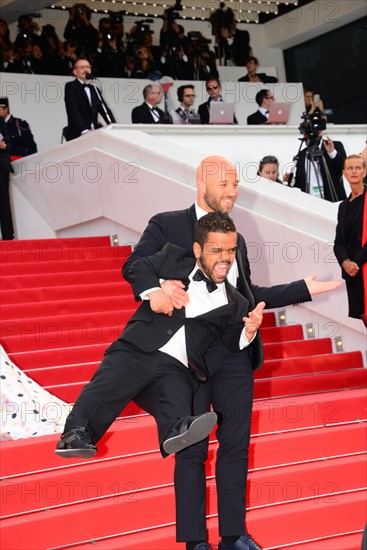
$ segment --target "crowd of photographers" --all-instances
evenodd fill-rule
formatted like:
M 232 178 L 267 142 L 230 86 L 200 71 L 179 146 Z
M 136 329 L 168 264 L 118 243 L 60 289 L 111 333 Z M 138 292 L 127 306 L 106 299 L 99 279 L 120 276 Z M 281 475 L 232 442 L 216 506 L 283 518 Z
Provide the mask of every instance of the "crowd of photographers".
M 6 21 L 0 19 L 0 71 L 7 72 L 72 76 L 73 64 L 78 57 L 86 57 L 94 67 L 95 75 L 101 77 L 142 78 L 157 80 L 166 75 L 179 80 L 205 80 L 210 75 L 218 77 L 217 62 L 230 65 L 245 65 L 250 52 L 248 31 L 237 31 L 232 10 L 220 9 L 214 13 L 211 21 L 215 43 L 215 52 L 209 48 L 210 40 L 205 38 L 199 31 L 186 32 L 176 21 L 180 14 L 176 11 L 177 7 L 165 9 L 158 45 L 153 45 L 151 25 L 153 21 L 148 19 L 137 21 L 128 34 L 124 29 L 124 17 L 122 13 L 112 12 L 99 20 L 98 29 L 92 24 L 91 11 L 84 3 L 76 3 L 69 9 L 69 19 L 65 27 L 62 40 L 58 35 L 53 25 L 49 24 L 40 27 L 34 18 L 36 14 L 23 14 L 18 19 L 18 34 L 12 42 Z

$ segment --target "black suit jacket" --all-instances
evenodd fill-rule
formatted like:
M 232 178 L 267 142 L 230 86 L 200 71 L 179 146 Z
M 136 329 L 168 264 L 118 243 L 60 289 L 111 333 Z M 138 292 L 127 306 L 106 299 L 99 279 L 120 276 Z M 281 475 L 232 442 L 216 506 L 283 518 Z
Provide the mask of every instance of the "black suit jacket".
M 106 123 L 116 122 L 112 113 L 104 100 L 103 103 L 107 111 L 109 119 L 93 85 L 90 85 L 92 104 L 90 105 L 89 100 L 82 83 L 77 78 L 73 81 L 65 84 L 65 103 L 68 120 L 68 129 L 66 138 L 69 140 L 74 139 L 80 136 L 84 130 L 91 130 L 92 123 L 95 129 L 99 127 L 98 118 L 99 113 Z
M 164 117 L 164 112 L 160 108 L 156 107 L 160 117 L 160 121 L 156 122 L 150 108 L 145 102 L 141 105 L 136 107 L 132 110 L 131 119 L 132 117 L 132 123 L 154 124 L 159 123 L 163 123 Z
M 124 278 L 131 283 L 130 274 L 135 261 L 152 255 L 163 248 L 166 243 L 170 242 L 187 250 L 193 256 L 192 248 L 193 242 L 193 230 L 196 220 L 195 204 L 184 210 L 161 213 L 152 217 L 139 242 L 125 263 L 122 271 Z M 311 300 L 311 298 L 304 280 L 297 281 L 289 284 L 266 287 L 260 287 L 252 284 L 246 244 L 242 235 L 238 233 L 238 248 L 236 256 L 239 273 L 239 277 L 236 285 L 238 290 L 249 301 L 249 311 L 253 309 L 258 302 L 265 301 L 268 308 L 275 308 Z M 259 331 L 249 350 L 252 363 L 254 369 L 259 368 L 263 360 L 263 350 Z M 133 289 L 137 300 L 142 290 L 160 286 L 159 277 L 152 277 L 147 273 L 144 281 L 142 281 L 141 288 Z
M 16 118 L 11 115 L 6 124 L 11 142 L 11 154 L 15 156 L 26 156 L 37 152 L 37 146 L 35 142 L 30 128 L 28 123 L 24 120 Z
M 228 304 L 193 318 L 185 319 L 185 309 L 175 309 L 172 316 L 152 312 L 149 301 L 143 301 L 139 308 L 129 321 L 119 340 L 129 342 L 146 352 L 152 352 L 165 345 L 180 328 L 185 324 L 186 344 L 191 368 L 198 379 L 204 381 L 207 377 L 207 369 L 203 357 L 208 348 L 215 340 L 220 338 L 224 345 L 233 351 L 239 351 L 239 340 L 244 325 L 242 319 L 249 312 L 249 302 L 231 285 L 226 281 Z M 135 294 L 146 290 L 145 283 L 150 277 L 181 280 L 188 286 L 188 276 L 194 268 L 196 261 L 190 251 L 167 242 L 162 250 L 151 256 L 135 261 L 130 270 L 130 280 Z
M 250 125 L 259 125 L 268 123 L 268 121 L 267 116 L 263 115 L 259 110 L 247 117 L 247 124 Z
M 333 199 L 330 187 L 328 183 L 323 162 L 319 165 L 324 187 L 324 198 L 329 201 L 336 202 L 346 199 L 346 195 L 342 181 L 342 174 L 344 161 L 346 157 L 346 153 L 343 144 L 335 140 L 334 145 L 338 155 L 332 160 L 329 155 L 322 146 L 323 159 L 325 159 L 337 196 L 337 201 Z M 305 163 L 307 147 L 300 152 L 295 173 L 295 182 L 294 186 L 300 189 L 304 192 L 310 192 L 306 188 L 306 172 Z
M 277 83 L 278 81 L 278 79 L 276 77 L 267 75 L 268 74 L 262 73 L 256 73 L 262 83 L 266 84 L 267 83 Z M 246 75 L 238 79 L 238 82 L 250 82 L 250 80 L 248 74 L 246 74 Z
M 208 101 L 203 103 L 199 105 L 198 111 L 199 117 L 200 115 L 201 124 L 209 124 L 210 116 L 210 103 L 211 103 L 208 99 Z M 233 122 L 234 124 L 238 124 L 238 123 L 236 118 L 234 114 L 234 118 Z

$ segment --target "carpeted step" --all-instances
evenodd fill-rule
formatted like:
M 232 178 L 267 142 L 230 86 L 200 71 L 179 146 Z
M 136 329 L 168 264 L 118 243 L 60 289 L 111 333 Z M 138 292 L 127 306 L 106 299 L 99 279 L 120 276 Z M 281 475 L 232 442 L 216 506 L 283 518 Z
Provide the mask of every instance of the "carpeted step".
M 362 538 L 362 530 L 357 531 L 359 532 L 348 534 L 338 533 L 333 536 L 325 537 L 310 541 L 301 541 L 297 544 L 293 545 L 293 544 L 287 546 L 287 550 L 361 550 Z
M 159 452 L 138 455 L 112 458 L 108 460 L 86 462 L 83 467 L 67 465 L 56 469 L 10 478 L 2 481 L 1 486 L 3 498 L 2 517 L 29 512 L 41 511 L 46 507 L 77 503 L 92 499 L 102 499 L 112 496 L 133 500 L 135 494 L 139 491 L 139 501 L 144 497 L 144 493 L 158 488 L 173 487 L 174 458 L 164 461 Z M 366 453 L 350 455 L 321 457 L 309 461 L 305 460 L 296 464 L 290 463 L 252 470 L 249 475 L 247 502 L 248 507 L 261 506 L 282 502 L 286 502 L 349 490 L 354 490 L 367 485 Z M 214 464 L 211 464 L 210 472 L 207 467 L 209 509 L 216 514 L 217 508 L 214 475 Z
M 324 356 L 310 356 L 306 358 L 283 359 L 283 368 L 276 368 L 274 374 L 271 368 L 267 368 L 268 362 L 264 363 L 263 367 L 255 372 L 255 383 L 259 386 L 258 382 L 268 378 L 286 378 L 303 374 L 322 374 L 322 367 L 328 369 L 327 373 L 358 369 L 363 369 L 363 360 L 360 352 L 347 352 L 339 354 L 328 354 Z M 99 357 L 97 361 L 86 361 L 73 363 L 59 366 L 42 366 L 42 352 L 31 354 L 21 354 L 18 358 L 28 376 L 35 380 L 42 385 L 51 383 L 50 380 L 54 384 L 71 383 L 89 379 L 98 367 L 103 356 L 104 350 L 98 349 Z M 17 363 L 17 355 L 13 354 L 10 358 Z M 278 366 L 282 361 L 277 361 Z M 82 360 L 87 359 L 83 355 Z M 262 376 L 262 370 L 266 372 Z M 34 361 L 31 360 L 34 354 Z M 322 357 L 322 362 L 318 361 Z M 266 384 L 270 384 L 267 379 Z M 316 366 L 313 365 L 315 360 Z M 299 359 L 303 361 L 296 361 Z
M 367 418 L 366 405 L 366 390 L 356 389 L 311 396 L 299 396 L 295 398 L 283 398 L 268 400 L 255 400 L 252 424 L 252 435 L 251 444 L 255 445 L 255 460 L 260 460 L 259 467 L 269 466 L 269 460 L 279 463 L 295 460 L 302 460 L 303 455 L 308 459 L 314 457 L 311 437 L 315 437 L 315 447 L 320 454 L 315 456 L 329 456 L 328 447 L 331 453 L 339 453 L 348 452 L 349 441 L 343 435 L 343 430 L 348 430 L 348 424 L 352 426 L 350 438 L 350 452 L 358 452 L 365 443 L 364 432 L 366 424 L 361 421 Z M 136 417 L 120 419 L 115 422 L 98 445 L 98 458 L 104 458 L 142 452 L 159 450 L 154 420 L 148 415 Z M 1 443 L 2 452 L 1 475 L 8 476 L 27 471 L 64 466 L 66 461 L 54 455 L 54 449 L 59 436 L 44 436 L 40 437 Z M 299 438 L 300 444 L 293 449 L 293 434 Z M 267 441 L 264 448 L 260 446 L 262 441 Z M 23 463 L 26 454 L 28 463 Z M 250 466 L 253 459 L 250 452 Z M 70 462 L 84 462 L 76 459 Z M 216 432 L 212 431 L 212 440 Z
M 331 353 L 332 351 L 332 343 L 330 338 L 322 338 L 324 339 L 310 340 L 301 340 L 289 342 L 269 343 L 264 345 L 264 357 L 266 361 L 269 360 L 293 357 Z
M 132 294 L 123 294 L 115 296 L 111 296 L 80 298 L 66 299 L 34 302 L 18 304 L 1 305 L 0 310 L 1 318 L 10 321 L 20 321 L 25 323 L 29 320 L 33 320 L 42 323 L 44 318 L 51 317 L 55 319 L 66 315 L 71 319 L 85 313 L 97 313 L 116 310 L 121 314 L 124 310 L 135 311 L 137 304 Z M 108 317 L 105 322 L 108 323 Z
M 318 373 L 339 370 L 345 370 L 351 368 L 363 368 L 363 357 L 359 350 L 354 352 L 343 352 L 323 354 L 318 355 L 314 354 L 309 356 L 285 358 L 270 360 L 266 360 L 261 368 L 255 371 L 255 379 L 267 378 L 274 376 L 288 376 L 309 373 Z
M 320 374 L 314 374 L 300 375 L 296 377 L 284 377 L 264 379 L 255 381 L 254 394 L 254 399 L 261 399 L 290 396 L 307 395 L 309 394 L 366 387 L 367 375 L 367 370 L 363 368 L 350 370 Z M 57 383 L 52 376 L 52 371 L 45 369 L 48 376 L 44 382 L 45 389 L 57 397 L 69 403 L 74 403 L 84 386 L 91 379 L 87 375 L 87 370 L 81 370 L 78 380 L 73 382 L 66 380 L 61 383 Z M 100 364 L 96 364 L 92 370 L 92 374 Z M 37 375 L 33 378 L 37 381 Z
M 86 261 L 83 259 L 78 259 L 71 261 L 66 260 L 54 261 L 55 262 L 46 261 L 19 263 L 14 263 L 2 264 L 1 273 L 2 278 L 13 276 L 28 274 L 48 274 L 49 277 L 53 277 L 57 280 L 58 275 L 65 272 L 74 273 L 76 278 L 79 272 L 86 272 L 93 271 L 95 268 L 99 270 L 110 269 L 120 270 L 126 257 L 126 253 L 123 257 L 103 257 L 95 261 Z
M 122 283 L 121 270 L 114 268 L 102 269 L 97 268 L 92 271 L 79 271 L 77 274 L 73 272 L 63 272 L 51 277 L 49 273 L 25 274 L 16 276 L 2 277 L 2 290 L 19 290 L 44 287 L 53 287 L 55 283 L 59 286 L 64 286 L 77 284 L 80 285 L 92 285 L 113 282 L 117 282 Z
M 10 359 L 18 366 L 24 370 L 33 369 L 53 368 L 61 366 L 76 365 L 93 362 L 98 364 L 102 359 L 105 351 L 109 346 L 113 340 L 105 339 L 107 341 L 97 344 L 85 342 L 84 345 L 78 346 L 75 343 L 75 338 L 71 338 L 67 347 L 60 347 L 40 349 L 39 350 L 30 348 L 23 351 L 17 351 L 8 353 Z M 16 337 L 8 338 L 8 345 L 16 348 Z M 114 328 L 108 330 L 112 335 L 115 334 Z
M 174 521 L 174 495 L 171 486 L 144 491 L 134 488 L 126 494 L 108 496 L 106 498 L 58 507 L 49 506 L 45 515 L 44 510 L 31 514 L 21 515 L 3 520 L 2 543 L 7 550 L 15 547 L 6 543 L 14 541 L 16 532 L 17 550 L 29 547 L 29 540 L 36 542 L 40 548 L 57 547 L 79 541 L 94 540 L 107 535 L 141 529 L 148 529 L 152 526 L 163 525 Z M 263 532 L 264 521 L 268 528 L 261 537 L 266 546 L 287 544 L 312 537 L 329 535 L 336 528 L 339 532 L 341 519 L 346 528 L 352 530 L 359 528 L 364 519 L 367 508 L 366 499 L 367 491 L 358 490 L 335 491 L 335 484 L 328 492 L 313 494 L 310 498 L 306 497 L 288 502 L 275 502 L 261 506 L 249 508 L 247 527 L 258 541 L 260 524 Z M 60 521 L 67 529 L 59 529 Z
M 360 388 L 365 388 L 367 384 L 367 369 L 360 368 L 358 369 L 350 369 L 343 371 L 309 374 L 295 376 L 275 377 L 255 381 L 254 392 L 254 398 L 260 399 L 300 395 L 305 395 L 313 393 L 328 392 L 345 389 Z M 309 360 L 312 361 L 312 356 Z
M 93 297 L 111 297 L 125 295 L 127 296 L 132 295 L 129 284 L 121 278 L 120 282 L 106 282 L 102 281 L 98 283 L 86 285 L 78 284 L 59 286 L 52 286 L 28 288 L 22 289 L 21 293 L 17 290 L 0 291 L 0 297 L 2 306 L 13 304 L 23 304 L 63 300 L 86 299 Z
M 27 240 L 0 241 L 0 256 L 1 262 L 11 262 L 18 261 L 23 262 L 27 261 L 28 254 L 34 259 L 31 253 L 41 255 L 50 249 L 57 250 L 83 250 L 89 247 L 102 247 L 111 248 L 111 241 L 109 236 L 96 236 L 94 237 L 60 238 L 48 239 L 39 239 L 35 240 L 31 239 Z M 20 255 L 18 260 L 19 253 Z
M 261 327 L 260 331 L 262 337 L 263 343 L 270 343 L 286 341 L 303 340 L 303 329 L 302 325 L 297 325 L 293 324 L 288 326 L 268 327 Z
M 110 342 L 119 337 L 124 327 L 135 311 L 135 308 L 122 310 L 78 313 L 71 316 L 67 314 L 33 319 L 17 320 L 11 320 L 0 322 L 0 342 L 8 352 L 37 349 L 48 349 L 52 347 L 64 347 L 72 343 L 77 346 L 105 342 Z
M 51 264 L 61 262 L 73 262 L 81 260 L 89 264 L 91 269 L 102 259 L 109 258 L 120 261 L 122 266 L 131 252 L 131 248 L 123 246 L 122 247 L 102 246 L 92 241 L 84 246 L 62 246 L 55 244 L 51 244 L 47 247 L 31 250 L 20 250 L 10 254 L 6 253 L 0 254 L 0 258 L 4 256 L 4 265 L 9 267 L 19 265 L 31 265 L 35 263 Z M 7 274 L 7 268 L 3 273 Z

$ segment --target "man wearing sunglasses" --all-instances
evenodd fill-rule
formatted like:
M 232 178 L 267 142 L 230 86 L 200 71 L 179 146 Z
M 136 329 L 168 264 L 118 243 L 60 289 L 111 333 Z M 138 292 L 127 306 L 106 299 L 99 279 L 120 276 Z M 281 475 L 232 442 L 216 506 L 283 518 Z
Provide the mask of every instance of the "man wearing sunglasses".
M 269 113 L 270 105 L 276 100 L 270 90 L 266 89 L 262 89 L 255 95 L 255 100 L 259 107 L 257 111 L 251 115 L 247 116 L 247 125 L 255 125 L 268 124 Z
M 217 78 L 209 77 L 206 81 L 206 90 L 209 96 L 208 100 L 200 105 L 198 109 L 198 114 L 200 115 L 201 123 L 204 124 L 209 124 L 210 116 L 210 106 L 211 102 L 224 102 L 220 91 L 222 91 L 220 82 Z M 235 116 L 234 117 L 233 123 L 236 124 L 238 123 Z

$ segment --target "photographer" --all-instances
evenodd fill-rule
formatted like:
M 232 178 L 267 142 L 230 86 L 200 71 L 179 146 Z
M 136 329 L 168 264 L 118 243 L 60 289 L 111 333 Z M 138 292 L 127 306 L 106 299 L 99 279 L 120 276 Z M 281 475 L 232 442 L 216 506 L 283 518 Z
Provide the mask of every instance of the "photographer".
M 298 153 L 294 184 L 289 184 L 313 196 L 327 200 L 331 202 L 337 202 L 345 199 L 346 195 L 343 184 L 342 177 L 343 165 L 346 158 L 346 152 L 342 142 L 334 141 L 328 136 L 322 136 L 323 130 L 326 129 L 326 123 L 322 116 L 327 113 L 321 110 L 318 115 L 310 116 L 304 113 L 303 117 L 304 121 L 300 126 L 299 130 L 303 135 L 301 146 L 305 142 L 307 147 Z
M 170 8 L 164 11 L 163 20 L 163 25 L 160 34 L 161 55 L 160 64 L 160 69 L 163 75 L 172 77 L 173 79 L 183 80 L 192 78 L 189 54 L 189 40 L 185 34 L 184 28 L 173 19 L 179 15 L 173 10 L 176 8 Z
M 70 8 L 69 15 L 69 20 L 64 31 L 64 36 L 65 40 L 71 40 L 77 44 L 77 48 L 76 52 L 78 57 L 89 57 L 90 55 L 95 53 L 98 46 L 98 31 L 91 23 L 91 10 L 84 4 L 80 4 L 76 3 Z
M 250 55 L 252 55 L 252 50 L 250 44 L 250 36 L 247 30 L 236 30 L 237 23 L 235 19 L 233 10 L 226 7 L 224 2 L 221 2 L 219 8 L 214 12 L 210 18 L 210 22 L 212 26 L 212 33 L 215 37 L 216 47 L 216 53 L 221 65 L 238 66 L 245 66 Z
M 108 18 L 101 18 L 99 25 L 99 41 L 97 51 L 94 62 L 95 71 L 97 76 L 102 77 L 109 77 L 126 78 L 127 76 L 125 69 L 125 54 L 122 43 L 122 37 L 115 34 L 113 28 L 112 21 Z

